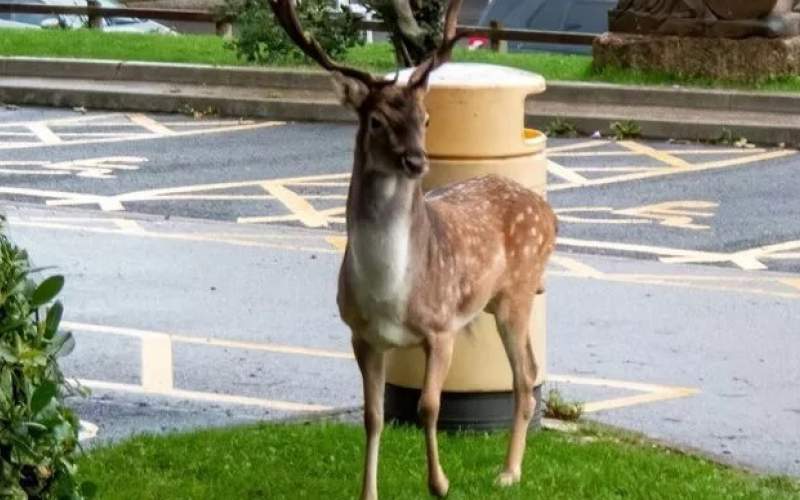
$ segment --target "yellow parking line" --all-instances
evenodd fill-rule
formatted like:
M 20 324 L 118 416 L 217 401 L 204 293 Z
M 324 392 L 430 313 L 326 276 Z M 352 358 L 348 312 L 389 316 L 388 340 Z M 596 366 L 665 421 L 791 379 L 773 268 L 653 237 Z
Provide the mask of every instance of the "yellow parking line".
M 690 155 L 705 156 L 727 154 L 745 154 L 762 153 L 768 151 L 767 149 L 759 148 L 752 149 L 730 148 L 728 149 L 676 149 L 667 151 L 673 155 Z M 567 157 L 571 158 L 588 157 L 623 157 L 640 155 L 640 153 L 629 150 L 627 151 L 599 151 L 593 152 L 589 151 L 581 152 L 556 152 L 548 151 L 548 157 Z
M 604 273 L 588 265 L 573 258 L 561 255 L 551 255 L 550 260 L 554 263 L 560 265 L 579 276 L 597 279 L 601 279 L 604 277 Z
M 127 115 L 131 122 L 138 125 L 154 134 L 165 136 L 174 135 L 176 132 L 172 130 L 155 120 L 143 114 L 137 113 Z
M 107 119 L 113 117 L 122 117 L 122 113 L 106 113 L 108 114 L 92 115 L 84 116 L 84 115 L 46 120 L 34 120 L 0 123 L 0 128 L 13 127 L 26 127 L 32 124 L 41 123 L 45 123 L 48 127 L 73 125 L 79 122 L 83 126 L 83 122 L 88 122 Z
M 82 332 L 129 336 L 141 339 L 142 384 L 138 385 L 123 384 L 93 380 L 82 380 L 83 385 L 94 388 L 182 398 L 194 400 L 255 406 L 292 411 L 320 411 L 332 409 L 328 407 L 229 395 L 180 390 L 173 387 L 173 375 L 172 342 L 272 352 L 305 356 L 353 360 L 353 355 L 348 352 L 251 342 L 171 334 L 164 332 L 72 322 L 64 322 L 63 327 Z M 550 374 L 546 381 L 587 386 L 606 387 L 639 392 L 643 394 L 590 402 L 584 406 L 585 411 L 590 412 L 613 409 L 693 395 L 699 393 L 697 389 L 590 377 Z
M 588 187 L 621 183 L 692 172 L 697 172 L 744 165 L 798 154 L 796 150 L 777 150 L 760 154 L 749 155 L 736 158 L 695 164 L 684 168 L 655 168 L 650 171 L 616 176 L 612 176 L 589 180 L 583 185 L 568 183 L 548 186 L 547 192 L 552 192 L 579 187 Z
M 141 337 L 141 384 L 144 390 L 156 392 L 167 392 L 173 389 L 173 374 L 172 341 L 168 335 L 163 335 L 151 334 L 146 336 Z
M 6 187 L 0 186 L 0 193 L 41 198 L 56 198 L 46 201 L 46 205 L 73 204 L 97 204 L 104 210 L 121 210 L 125 208 L 111 197 L 96 195 L 90 195 L 78 193 L 22 188 Z
M 347 236 L 329 236 L 324 239 L 340 252 L 344 252 L 346 248 L 347 242 Z
M 136 220 L 115 218 L 114 219 L 110 219 L 116 226 L 123 230 L 127 232 L 134 233 L 146 233 L 146 231 Z
M 290 354 L 341 359 L 353 359 L 353 355 L 349 352 L 267 343 L 262 343 L 206 337 L 197 337 L 158 331 L 91 324 L 78 322 L 65 321 L 61 323 L 64 328 L 81 332 L 107 334 L 137 338 L 142 340 L 153 339 L 160 341 L 166 339 L 176 342 L 221 347 L 270 352 L 284 354 Z
M 195 234 L 189 233 L 163 233 L 147 231 L 133 231 L 125 229 L 114 229 L 99 227 L 73 226 L 73 225 L 45 222 L 27 221 L 9 217 L 9 223 L 18 226 L 66 230 L 71 231 L 118 235 L 195 242 L 203 242 L 219 244 L 228 244 L 238 246 L 275 249 L 280 250 L 335 254 L 340 252 L 327 246 L 315 247 L 285 243 L 254 241 L 245 238 L 238 238 L 234 235 L 227 238 L 207 235 L 200 233 Z
M 617 143 L 635 153 L 651 157 L 668 165 L 675 168 L 689 168 L 693 166 L 684 160 L 662 150 L 657 150 L 647 145 L 632 141 L 620 141 Z
M 262 184 L 263 189 L 279 201 L 297 217 L 299 221 L 308 227 L 328 227 L 327 217 L 318 212 L 310 203 L 293 191 L 276 182 L 266 182 Z
M 800 278 L 785 278 L 787 279 L 783 279 L 779 280 L 780 282 L 785 284 L 798 290 L 800 290 Z
M 269 352 L 283 354 L 290 354 L 339 359 L 354 359 L 352 353 L 314 348 L 309 348 L 267 343 L 260 343 L 219 339 L 204 337 L 194 337 L 179 335 L 171 335 L 172 340 L 176 342 L 201 345 Z
M 650 171 L 654 170 L 654 167 L 643 167 L 631 166 L 629 167 L 571 167 L 571 170 L 578 172 L 606 173 L 615 172 L 643 172 Z
M 211 128 L 199 130 L 189 130 L 172 133 L 169 137 L 183 137 L 204 135 L 237 131 L 243 131 L 282 125 L 286 123 L 274 121 L 272 122 L 263 122 L 246 125 L 237 125 L 226 127 Z M 129 142 L 159 139 L 165 137 L 164 135 L 154 134 L 146 134 L 136 137 L 127 137 L 99 138 L 69 141 L 56 144 L 61 147 L 91 144 L 104 144 L 122 142 Z M 0 150 L 5 149 L 16 149 L 53 146 L 52 144 L 36 143 L 15 143 L 9 144 L 0 142 Z
M 587 413 L 620 408 L 654 402 L 691 396 L 700 393 L 698 389 L 684 387 L 668 386 L 618 380 L 568 375 L 548 375 L 545 380 L 552 382 L 599 387 L 605 387 L 640 392 L 644 393 L 635 395 L 599 401 L 589 402 L 584 405 L 584 409 Z
M 228 404 L 258 407 L 273 410 L 293 412 L 314 412 L 331 411 L 333 407 L 328 406 L 290 402 L 232 395 L 175 389 L 164 391 L 150 390 L 138 385 L 127 384 L 85 379 L 77 379 L 78 383 L 86 387 L 97 390 L 105 390 L 155 396 L 162 396 L 197 401 L 201 401 L 222 404 Z
M 602 146 L 607 144 L 611 141 L 605 140 L 589 140 L 591 141 L 581 142 L 575 143 L 562 146 L 547 148 L 546 152 L 547 154 L 556 153 L 561 153 L 563 152 Z
M 601 401 L 587 402 L 584 406 L 584 412 L 589 413 L 615 409 L 673 399 L 688 397 L 700 393 L 695 389 L 682 389 L 660 392 L 648 393 L 619 398 L 615 398 Z

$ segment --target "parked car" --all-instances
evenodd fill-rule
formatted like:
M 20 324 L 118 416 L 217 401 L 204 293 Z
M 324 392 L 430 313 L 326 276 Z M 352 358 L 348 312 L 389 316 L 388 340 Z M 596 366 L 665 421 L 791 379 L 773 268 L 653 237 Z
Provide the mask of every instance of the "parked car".
M 587 33 L 602 33 L 608 30 L 608 12 L 618 4 L 617 0 L 494 0 L 484 9 L 478 25 L 488 26 L 491 21 L 499 21 L 504 27 L 537 30 L 578 32 Z M 509 50 L 543 50 L 573 53 L 586 53 L 591 51 L 590 47 L 569 45 L 539 44 L 519 42 L 508 42 Z
M 0 13 L 0 28 L 7 27 L 50 28 L 58 26 L 75 29 L 85 27 L 87 23 L 87 17 L 75 15 L 62 15 L 19 13 Z M 103 18 L 101 29 L 104 31 L 173 34 L 173 30 L 168 27 L 154 21 L 125 17 Z M 86 1 L 78 0 L 6 0 L 12 3 L 29 3 L 47 5 L 86 5 Z M 99 0 L 102 7 L 123 7 L 123 5 L 115 0 Z
M 38 27 L 29 24 L 17 22 L 5 19 L 3 19 L 3 14 L 0 14 L 0 29 L 4 28 L 19 29 L 34 29 Z

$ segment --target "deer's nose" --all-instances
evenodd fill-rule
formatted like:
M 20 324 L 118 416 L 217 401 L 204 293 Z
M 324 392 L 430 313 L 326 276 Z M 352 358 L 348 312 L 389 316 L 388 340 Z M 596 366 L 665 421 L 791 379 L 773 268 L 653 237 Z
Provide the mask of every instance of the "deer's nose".
M 415 177 L 424 174 L 428 166 L 428 159 L 426 153 L 419 151 L 421 152 L 413 152 L 404 154 L 401 158 L 401 163 L 404 170 L 410 176 Z

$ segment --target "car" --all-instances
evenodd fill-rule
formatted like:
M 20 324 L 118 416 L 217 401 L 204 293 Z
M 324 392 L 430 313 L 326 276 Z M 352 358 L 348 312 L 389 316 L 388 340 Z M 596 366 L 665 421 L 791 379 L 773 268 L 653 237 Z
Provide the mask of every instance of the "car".
M 85 27 L 87 22 L 87 16 L 69 15 L 61 15 L 22 13 L 0 13 L 0 27 L 23 28 L 45 28 L 62 27 L 75 29 Z M 102 18 L 101 30 L 111 32 L 128 32 L 172 34 L 176 33 L 172 29 L 154 21 L 127 17 Z M 11 3 L 29 3 L 47 5 L 86 5 L 85 1 L 77 0 L 7 0 Z M 102 7 L 125 7 L 115 0 L 99 0 Z
M 493 0 L 485 7 L 478 25 L 488 26 L 491 21 L 499 21 L 505 28 L 592 33 L 602 33 L 608 31 L 608 12 L 618 4 L 617 0 Z M 527 50 L 544 50 L 571 53 L 586 53 L 591 51 L 591 47 L 560 44 L 544 44 L 520 42 L 509 42 L 508 46 L 510 51 Z
M 2 18 L 3 14 L 0 14 L 0 29 L 6 28 L 11 29 L 35 29 L 38 27 L 36 26 L 24 23 L 7 20 Z

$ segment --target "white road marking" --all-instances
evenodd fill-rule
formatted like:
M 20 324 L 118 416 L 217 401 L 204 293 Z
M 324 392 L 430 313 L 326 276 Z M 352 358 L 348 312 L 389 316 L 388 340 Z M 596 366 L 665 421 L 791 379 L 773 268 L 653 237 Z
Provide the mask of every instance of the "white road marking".
M 549 173 L 572 183 L 579 184 L 587 183 L 588 179 L 570 169 L 563 166 L 551 160 L 548 160 L 548 165 L 547 169 Z
M 27 126 L 31 131 L 42 143 L 50 145 L 63 143 L 62 142 L 61 138 L 52 131 L 46 124 L 42 123 L 32 123 Z
M 99 431 L 98 426 L 91 422 L 83 420 L 79 420 L 79 433 L 78 440 L 82 442 L 90 440 L 96 437 Z
M 61 141 L 57 133 L 51 130 L 59 126 L 72 125 L 80 125 L 81 127 L 98 126 L 98 124 L 84 123 L 93 120 L 101 120 L 109 117 L 126 118 L 127 115 L 118 114 L 98 115 L 75 118 L 50 120 L 35 122 L 23 122 L 0 125 L 0 129 L 5 127 L 16 126 L 32 127 L 44 134 L 42 127 L 48 128 L 55 137 L 49 137 L 48 141 L 17 143 L 0 142 L 0 149 L 17 149 L 56 146 L 62 147 L 91 144 L 103 144 L 158 139 L 166 137 L 181 137 L 250 130 L 283 125 L 286 122 L 273 121 L 217 126 L 199 129 L 192 127 L 188 130 L 174 131 L 145 115 L 133 115 L 137 123 L 131 122 L 129 126 L 143 128 L 149 132 L 145 134 L 139 133 L 134 133 L 113 137 L 91 137 L 77 140 Z M 53 142 L 57 137 L 59 142 Z M 112 124 L 116 126 L 125 124 Z

